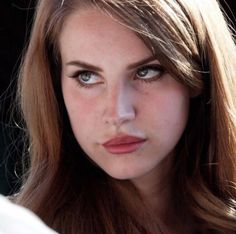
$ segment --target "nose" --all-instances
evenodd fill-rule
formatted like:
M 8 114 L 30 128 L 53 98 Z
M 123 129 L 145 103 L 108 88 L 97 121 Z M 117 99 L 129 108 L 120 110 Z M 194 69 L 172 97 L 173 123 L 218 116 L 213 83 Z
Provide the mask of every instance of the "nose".
M 117 85 L 117 86 L 110 89 L 107 92 L 105 96 L 105 105 L 103 115 L 102 117 L 105 124 L 112 125 L 118 127 L 123 124 L 127 122 L 131 121 L 135 118 L 136 114 L 136 112 L 134 104 L 134 98 L 131 90 L 123 85 Z

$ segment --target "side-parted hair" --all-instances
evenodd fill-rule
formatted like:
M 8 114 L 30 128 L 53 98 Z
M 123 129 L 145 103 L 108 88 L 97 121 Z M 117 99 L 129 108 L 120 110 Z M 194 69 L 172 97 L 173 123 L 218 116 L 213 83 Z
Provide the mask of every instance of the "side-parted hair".
M 19 102 L 26 125 L 26 138 L 29 145 L 29 168 L 16 202 L 29 208 L 41 217 L 47 224 L 61 233 L 81 233 L 85 234 L 98 233 L 110 234 L 121 233 L 158 233 L 158 226 L 153 225 L 155 218 L 151 218 L 135 188 L 127 181 L 119 181 L 108 177 L 104 172 L 89 161 L 74 138 L 67 116 L 60 85 L 61 61 L 59 43 L 60 32 L 67 17 L 74 12 L 91 6 L 109 15 L 137 34 L 173 77 L 190 89 L 191 94 L 189 120 L 185 131 L 176 147 L 173 171 L 176 208 L 179 214 L 193 219 L 200 233 L 220 233 L 233 234 L 236 230 L 236 49 L 231 32 L 216 0 L 63 0 L 39 0 L 30 41 L 21 67 L 19 83 Z M 143 216 L 135 214 L 134 209 L 138 209 Z M 144 225 L 140 220 L 148 219 Z

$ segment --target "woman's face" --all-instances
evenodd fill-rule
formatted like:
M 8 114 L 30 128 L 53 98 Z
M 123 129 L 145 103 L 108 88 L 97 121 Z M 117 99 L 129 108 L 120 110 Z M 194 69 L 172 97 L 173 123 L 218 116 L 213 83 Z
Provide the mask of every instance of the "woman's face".
M 170 157 L 185 128 L 188 116 L 189 104 L 189 93 L 187 89 L 170 75 L 141 40 L 136 36 L 134 32 L 122 25 L 114 19 L 96 10 L 89 9 L 73 13 L 67 18 L 60 35 L 60 48 L 62 60 L 62 68 L 61 81 L 63 95 L 73 132 L 78 142 L 89 158 L 108 174 L 116 179 L 137 179 L 153 173 L 167 170 L 163 163 Z

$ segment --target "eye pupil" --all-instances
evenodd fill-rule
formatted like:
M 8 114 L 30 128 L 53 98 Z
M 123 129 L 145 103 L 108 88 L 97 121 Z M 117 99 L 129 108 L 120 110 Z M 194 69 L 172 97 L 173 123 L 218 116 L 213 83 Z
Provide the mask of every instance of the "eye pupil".
M 89 72 L 85 72 L 81 74 L 81 79 L 85 82 L 89 81 L 91 78 L 91 73 Z
M 142 77 L 147 75 L 148 73 L 148 69 L 143 69 L 138 71 L 138 76 Z

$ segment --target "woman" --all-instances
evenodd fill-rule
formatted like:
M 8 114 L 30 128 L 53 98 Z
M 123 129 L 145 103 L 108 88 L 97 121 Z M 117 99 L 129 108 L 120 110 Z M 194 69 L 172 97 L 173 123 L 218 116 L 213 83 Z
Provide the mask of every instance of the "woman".
M 216 1 L 156 0 L 113 1 L 109 0 L 77 0 L 53 1 L 39 1 L 31 38 L 22 67 L 19 88 L 20 103 L 28 131 L 30 166 L 22 189 L 16 202 L 31 209 L 51 227 L 61 233 L 236 233 L 236 190 L 235 186 L 236 178 L 235 71 L 236 49 L 228 28 Z

